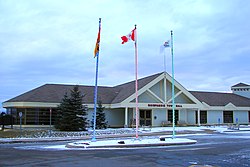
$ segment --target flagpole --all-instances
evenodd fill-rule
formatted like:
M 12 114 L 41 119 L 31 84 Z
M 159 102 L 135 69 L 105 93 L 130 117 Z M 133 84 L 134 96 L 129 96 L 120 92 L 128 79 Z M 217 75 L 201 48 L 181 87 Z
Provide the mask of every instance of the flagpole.
M 164 46 L 164 100 L 166 112 L 166 122 L 168 120 L 167 117 L 167 110 L 168 112 L 167 107 L 167 88 L 166 83 L 167 85 L 166 78 L 166 50 Z
M 138 59 L 137 44 L 137 35 L 136 24 L 135 27 L 135 44 L 134 42 L 135 48 L 135 86 L 136 102 L 136 139 L 138 139 L 138 132 L 139 120 L 138 101 Z
M 164 73 L 166 73 L 166 50 L 164 46 Z
M 174 140 L 175 136 L 175 105 L 174 90 L 174 62 L 173 47 L 173 32 L 171 29 L 171 47 L 172 63 L 172 109 L 173 121 L 172 125 L 173 123 L 173 130 L 172 137 Z
M 95 83 L 94 98 L 94 113 L 93 128 L 93 133 L 92 140 L 93 142 L 96 141 L 96 113 L 97 103 L 97 99 L 98 85 L 97 87 L 98 79 L 98 72 L 99 56 L 99 48 L 98 48 L 98 52 L 96 54 L 96 70 Z M 100 34 L 101 28 L 101 18 L 99 18 L 99 31 L 98 34 L 99 32 L 98 36 Z M 100 42 L 99 40 L 99 45 L 98 47 L 100 46 Z

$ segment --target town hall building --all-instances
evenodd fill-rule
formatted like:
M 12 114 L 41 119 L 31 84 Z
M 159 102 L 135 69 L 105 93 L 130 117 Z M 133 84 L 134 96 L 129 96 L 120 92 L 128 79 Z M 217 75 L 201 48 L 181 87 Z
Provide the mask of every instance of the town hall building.
M 250 120 L 250 85 L 242 83 L 237 84 L 231 87 L 232 93 L 209 92 L 197 91 L 190 91 L 185 88 L 177 81 L 175 81 L 174 95 L 175 101 L 175 123 L 178 125 L 197 125 L 230 124 L 249 124 Z M 52 123 L 54 122 L 57 108 L 66 92 L 72 90 L 75 85 L 51 84 L 46 84 L 41 86 L 4 102 L 3 107 L 7 109 L 7 113 L 13 115 L 15 119 L 15 124 L 19 124 L 19 113 L 22 113 L 22 123 L 27 126 L 45 126 L 50 124 L 50 113 L 52 116 Z M 138 79 L 138 96 L 139 122 L 140 126 L 165 126 L 170 125 L 173 121 L 171 85 L 172 87 L 171 77 L 168 73 L 163 72 Z M 135 98 L 135 81 L 131 81 L 123 84 L 111 87 L 103 86 L 98 86 L 98 100 L 101 100 L 105 110 L 106 118 L 110 127 L 130 127 L 134 124 L 136 107 Z M 88 109 L 88 120 L 91 121 L 93 113 L 94 103 L 94 86 L 89 86 L 79 85 L 79 89 L 83 95 L 83 105 L 87 105 Z

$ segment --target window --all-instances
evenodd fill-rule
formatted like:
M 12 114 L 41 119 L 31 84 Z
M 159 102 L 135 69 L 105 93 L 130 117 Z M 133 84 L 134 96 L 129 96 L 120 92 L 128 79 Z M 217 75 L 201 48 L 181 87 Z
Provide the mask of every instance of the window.
M 200 111 L 200 123 L 202 124 L 206 124 L 207 122 L 207 111 Z
M 202 124 L 206 124 L 207 122 L 207 111 L 200 111 L 200 123 Z M 196 118 L 195 116 L 196 120 L 196 124 L 198 124 L 198 111 L 195 112 Z
M 233 123 L 233 111 L 223 111 L 223 115 L 224 123 Z

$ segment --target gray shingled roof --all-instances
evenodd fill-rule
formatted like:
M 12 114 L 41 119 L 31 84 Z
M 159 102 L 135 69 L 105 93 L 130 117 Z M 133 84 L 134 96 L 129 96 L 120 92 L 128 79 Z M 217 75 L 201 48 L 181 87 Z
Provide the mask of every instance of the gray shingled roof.
M 63 97 L 66 92 L 70 95 L 70 90 L 72 90 L 75 85 L 71 85 L 53 84 L 46 84 L 44 85 L 32 90 L 13 98 L 5 102 L 41 102 L 56 103 L 60 103 Z M 111 87 L 98 87 L 98 88 L 99 99 L 101 99 L 103 103 L 110 103 L 115 97 L 116 91 L 117 90 Z M 94 87 L 92 86 L 79 86 L 79 90 L 84 94 L 83 101 L 85 103 L 93 103 Z
M 20 95 L 11 99 L 5 102 L 39 102 L 56 103 L 60 103 L 63 97 L 67 91 L 68 95 L 75 85 L 52 84 L 51 84 L 46 84 Z M 98 86 L 98 99 L 103 101 L 102 102 L 102 103 L 107 104 L 117 103 L 121 102 L 130 96 L 135 92 L 135 81 L 134 81 L 113 87 L 110 87 Z M 79 85 L 79 89 L 83 94 L 84 95 L 83 99 L 83 103 L 94 103 L 94 86 L 83 86 Z M 138 80 L 138 89 L 140 89 L 160 75 L 163 73 L 157 73 L 159 74 L 152 75 Z
M 250 99 L 242 96 L 231 93 L 227 93 L 211 92 L 207 92 L 193 91 L 189 91 L 192 95 L 196 97 L 199 101 L 204 102 L 209 105 L 212 106 L 224 106 L 230 103 L 234 104 L 235 106 L 242 107 L 249 107 L 250 105 Z
M 60 103 L 63 96 L 67 91 L 69 95 L 70 90 L 72 90 L 75 85 L 51 84 L 46 84 L 44 85 L 13 98 L 5 102 L 39 102 L 56 103 Z M 206 92 L 194 91 L 189 92 L 196 97 L 199 101 L 204 102 L 211 106 L 224 106 L 231 102 L 233 104 L 236 106 L 240 106 L 244 107 L 246 106 L 250 107 L 250 99 L 231 93 Z M 119 85 L 112 87 L 98 86 L 98 99 L 102 100 L 102 103 L 107 104 L 113 104 L 121 102 L 130 96 L 135 93 L 135 80 L 127 83 Z M 79 89 L 84 95 L 83 102 L 89 104 L 94 103 L 94 86 L 81 86 L 80 84 Z M 163 73 L 158 73 L 138 80 L 138 89 L 140 89 L 155 79 Z
M 238 83 L 238 84 L 231 86 L 234 87 L 243 87 L 250 86 L 250 85 L 243 83 Z

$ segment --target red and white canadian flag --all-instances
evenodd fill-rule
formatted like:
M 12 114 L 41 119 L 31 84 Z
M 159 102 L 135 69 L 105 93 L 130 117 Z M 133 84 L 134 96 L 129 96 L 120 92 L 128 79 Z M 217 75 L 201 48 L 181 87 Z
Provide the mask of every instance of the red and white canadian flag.
M 129 41 L 130 40 L 131 40 L 135 41 L 136 37 L 136 28 L 134 28 L 128 35 L 124 36 L 121 37 L 122 41 L 122 45 L 123 44 Z

